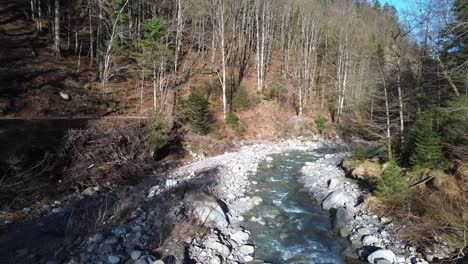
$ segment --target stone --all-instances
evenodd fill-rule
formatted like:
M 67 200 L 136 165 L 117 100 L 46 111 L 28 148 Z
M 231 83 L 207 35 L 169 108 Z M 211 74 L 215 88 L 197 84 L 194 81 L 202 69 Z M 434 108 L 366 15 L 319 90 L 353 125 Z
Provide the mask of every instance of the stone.
M 366 235 L 368 236 L 364 236 L 362 240 L 364 246 L 369 246 L 375 244 L 379 242 L 379 239 L 377 237 L 370 235 Z
M 349 198 L 344 192 L 340 191 L 334 191 L 327 196 L 323 199 L 322 204 L 323 209 L 327 210 L 341 206 L 343 206 L 351 201 L 350 200 Z
M 243 255 L 250 255 L 254 253 L 255 251 L 255 250 L 254 246 L 250 245 L 244 245 L 239 248 L 239 252 Z
M 389 263 L 397 263 L 397 259 L 395 254 L 392 251 L 384 249 L 380 249 L 370 254 L 367 258 L 368 262 L 373 264 L 377 264 L 378 262 L 376 261 L 380 261 L 384 260 L 388 262 Z
M 336 179 L 330 179 L 328 182 L 328 189 L 334 189 L 339 185 L 339 181 Z
M 153 264 L 156 260 L 157 259 L 153 256 L 151 255 L 148 255 L 141 257 L 133 263 L 136 264 Z
M 247 263 L 252 261 L 255 259 L 251 256 L 245 256 L 243 257 L 244 261 L 245 262 Z
M 142 254 L 142 252 L 138 250 L 134 250 L 133 252 L 132 250 L 131 257 L 134 261 L 135 260 L 139 259 Z
M 186 194 L 184 200 L 185 204 L 190 208 L 194 216 L 202 223 L 207 227 L 222 228 L 229 226 L 228 218 L 219 204 L 217 200 L 210 196 L 204 193 L 192 191 Z
M 64 92 L 60 91 L 59 94 L 62 99 L 66 101 L 67 101 L 71 100 L 71 96 L 68 94 Z
M 109 263 L 114 264 L 116 264 L 120 262 L 120 258 L 119 257 L 114 255 L 109 255 L 107 259 Z
M 225 245 L 219 242 L 215 241 L 211 242 L 210 241 L 207 245 L 207 247 L 221 254 L 222 257 L 224 258 L 228 257 L 230 253 L 230 249 Z
M 167 179 L 165 183 L 165 187 L 167 188 L 171 188 L 176 186 L 178 183 L 178 181 L 176 180 L 171 179 Z
M 275 217 L 275 221 L 278 223 L 282 223 L 287 221 L 289 218 L 289 217 L 283 214 L 280 214 Z
M 159 194 L 160 190 L 160 186 L 159 185 L 155 185 L 157 186 L 154 186 L 149 189 L 147 198 L 151 198 L 158 194 Z
M 164 261 L 160 260 L 157 260 L 152 263 L 154 264 L 165 264 Z
M 231 234 L 230 233 L 230 238 L 236 242 L 238 244 L 242 244 L 248 240 L 249 238 L 249 234 L 243 231 L 238 231 Z
M 352 214 L 350 214 L 348 210 L 347 210 L 343 207 L 338 207 L 332 218 L 332 230 L 339 233 L 341 237 L 346 237 L 350 234 L 352 230 L 352 225 L 351 227 L 350 223 L 352 219 Z
M 87 188 L 83 191 L 83 195 L 90 196 L 94 196 L 96 193 L 97 192 L 93 189 L 95 188 L 89 187 Z
M 267 157 L 266 160 L 268 162 L 272 162 L 273 160 L 273 158 L 271 157 Z

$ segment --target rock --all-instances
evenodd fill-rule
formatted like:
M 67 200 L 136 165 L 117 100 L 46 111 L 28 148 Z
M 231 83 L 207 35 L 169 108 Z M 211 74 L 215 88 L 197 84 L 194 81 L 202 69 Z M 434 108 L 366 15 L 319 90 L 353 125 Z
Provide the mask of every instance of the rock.
M 224 258 L 228 257 L 230 253 L 230 249 L 225 245 L 219 242 L 215 241 L 213 242 L 209 242 L 207 245 L 207 247 L 221 254 L 222 257 Z
M 157 186 L 154 186 L 149 189 L 147 198 L 151 198 L 158 194 L 159 194 L 160 190 L 160 186 L 159 185 L 155 185 Z
M 86 188 L 83 192 L 82 191 L 83 195 L 89 196 L 93 196 L 97 193 L 96 192 L 92 187 L 90 187 Z
M 326 210 L 328 210 L 332 208 L 336 208 L 336 207 L 345 205 L 345 204 L 350 202 L 350 201 L 349 197 L 343 192 L 341 191 L 335 191 L 326 196 L 325 198 L 322 202 L 322 207 Z
M 243 257 L 244 261 L 245 262 L 247 263 L 252 261 L 255 259 L 251 256 L 245 256 Z
M 250 255 L 254 253 L 255 251 L 255 250 L 254 246 L 250 245 L 244 245 L 239 248 L 239 252 L 244 255 Z
M 330 179 L 328 182 L 328 189 L 334 189 L 339 185 L 339 181 L 336 179 Z
M 230 235 L 230 238 L 236 242 L 238 244 L 242 244 L 246 242 L 249 238 L 249 234 L 243 231 L 238 231 Z
M 365 227 L 361 227 L 357 229 L 357 233 L 362 236 L 365 235 L 369 234 L 369 229 Z
M 132 250 L 131 257 L 134 261 L 135 260 L 139 259 L 142 254 L 142 252 L 138 250 L 134 250 L 133 252 Z
M 165 183 L 165 187 L 167 188 L 171 188 L 176 186 L 178 183 L 178 181 L 176 180 L 171 179 L 167 179 Z
M 368 262 L 373 264 L 377 264 L 378 262 L 376 261 L 381 261 L 383 260 L 388 262 L 386 263 L 397 263 L 397 259 L 395 254 L 392 251 L 384 249 L 381 249 L 374 252 L 367 257 Z M 382 263 L 384 262 L 379 262 Z
M 151 255 L 147 255 L 145 256 L 144 256 L 140 258 L 136 261 L 135 260 L 134 264 L 153 264 L 156 260 L 157 259 L 153 256 Z
M 260 203 L 264 200 L 262 198 L 257 196 L 254 196 L 250 199 L 252 199 L 253 204 L 257 206 L 261 204 Z
M 194 216 L 202 223 L 207 227 L 222 228 L 229 226 L 228 218 L 219 204 L 218 201 L 204 193 L 192 191 L 186 194 L 184 200 L 185 204 L 189 207 Z
M 109 255 L 107 259 L 109 263 L 114 264 L 116 264 L 120 262 L 120 258 L 119 257 L 114 255 Z
M 62 99 L 66 101 L 67 101 L 71 100 L 71 96 L 68 94 L 61 91 L 60 90 L 59 94 Z
M 282 223 L 287 221 L 289 218 L 289 217 L 283 214 L 280 214 L 275 217 L 275 221 L 278 223 Z
M 267 162 L 271 163 L 273 160 L 273 158 L 271 157 L 267 157 L 266 160 Z
M 352 226 L 350 224 L 351 219 L 352 220 L 353 216 L 343 207 L 339 207 L 336 211 L 332 218 L 332 228 L 334 231 L 339 233 L 341 237 L 346 237 L 350 234 L 352 230 Z
M 160 260 L 157 260 L 152 263 L 154 264 L 165 264 L 164 261 Z
M 368 236 L 364 236 L 362 240 L 364 246 L 370 246 L 379 242 L 379 239 L 378 238 L 371 235 L 366 235 Z

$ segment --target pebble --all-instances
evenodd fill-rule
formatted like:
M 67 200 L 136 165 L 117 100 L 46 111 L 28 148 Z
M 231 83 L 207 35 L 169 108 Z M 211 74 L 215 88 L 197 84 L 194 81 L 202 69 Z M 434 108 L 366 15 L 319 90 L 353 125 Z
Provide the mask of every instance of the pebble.
M 109 257 L 108 255 L 108 259 L 107 257 L 109 263 L 114 264 L 116 264 L 120 262 L 120 258 L 119 257 L 114 255 L 110 255 Z

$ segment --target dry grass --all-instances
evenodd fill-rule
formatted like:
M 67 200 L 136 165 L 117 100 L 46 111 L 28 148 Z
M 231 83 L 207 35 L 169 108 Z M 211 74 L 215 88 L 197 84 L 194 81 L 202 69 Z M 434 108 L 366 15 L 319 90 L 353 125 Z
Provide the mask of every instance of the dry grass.
M 64 173 L 63 184 L 64 188 L 74 188 L 83 189 L 92 186 L 100 186 L 125 182 L 135 180 L 136 175 L 139 175 L 145 163 L 150 157 L 145 145 L 145 132 L 143 123 L 135 122 L 128 122 L 102 130 L 95 128 L 84 130 L 70 130 L 65 146 L 64 152 L 70 161 Z

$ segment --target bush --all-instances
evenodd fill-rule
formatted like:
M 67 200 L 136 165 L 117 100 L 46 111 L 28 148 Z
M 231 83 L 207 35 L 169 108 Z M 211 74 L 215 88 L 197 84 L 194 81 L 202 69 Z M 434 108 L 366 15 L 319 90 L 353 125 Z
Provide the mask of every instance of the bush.
M 165 118 L 160 112 L 152 114 L 148 121 L 147 132 L 146 144 L 150 151 L 150 152 L 154 153 L 153 156 L 157 156 L 158 151 L 165 147 L 169 142 L 170 137 L 170 133 L 172 126 L 172 122 Z
M 233 112 L 231 113 L 229 113 L 226 117 L 226 124 L 228 124 L 231 129 L 233 129 L 236 134 L 236 135 L 241 136 L 245 131 L 246 130 L 244 126 L 240 121 L 237 115 Z
M 185 105 L 185 110 L 184 108 L 185 115 L 189 122 L 192 130 L 195 133 L 204 135 L 208 133 L 209 131 L 211 119 L 209 107 L 209 102 L 204 92 L 198 89 L 191 92 Z
M 408 186 L 405 175 L 402 169 L 397 165 L 395 161 L 391 161 L 385 166 L 387 166 L 383 172 L 381 176 L 381 180 L 377 182 L 375 193 L 377 196 L 384 197 L 390 197 L 394 198 L 397 196 L 404 197 L 408 190 Z
M 353 158 L 357 160 L 362 161 L 369 159 L 371 159 L 373 156 L 368 150 L 361 146 L 357 146 L 359 147 L 356 147 L 353 153 Z
M 288 91 L 286 81 L 282 76 L 275 76 L 275 77 L 271 85 L 268 86 L 266 91 L 265 92 L 265 99 L 268 100 L 273 100 L 277 102 L 280 107 L 284 107 L 286 105 L 287 101 L 287 93 Z
M 425 113 L 420 115 L 414 125 L 410 130 L 403 155 L 404 155 L 403 159 L 413 167 L 442 168 L 446 165 L 446 159 L 444 155 L 443 148 L 439 133 L 435 128 L 434 119 L 434 113 Z
M 234 95 L 232 104 L 234 112 L 235 111 L 242 111 L 250 109 L 254 107 L 258 103 L 258 99 L 254 96 L 250 95 L 243 86 L 240 86 Z
M 318 117 L 317 117 L 314 121 L 320 134 L 322 134 L 325 128 L 325 125 L 328 120 L 324 117 L 320 116 Z

